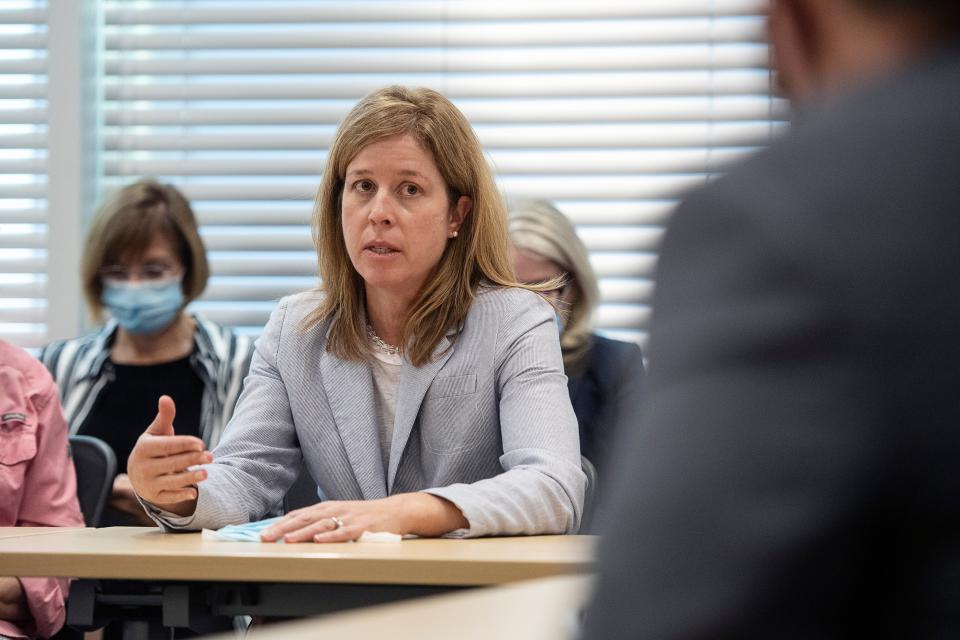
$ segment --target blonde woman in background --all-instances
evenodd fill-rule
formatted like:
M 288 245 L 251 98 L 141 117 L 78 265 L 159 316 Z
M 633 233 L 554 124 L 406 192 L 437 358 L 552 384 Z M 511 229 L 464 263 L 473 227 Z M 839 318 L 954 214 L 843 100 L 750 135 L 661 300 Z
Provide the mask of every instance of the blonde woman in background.
M 262 519 L 277 505 L 293 482 L 302 459 L 326 500 L 292 512 L 262 532 L 262 540 L 337 542 L 357 539 L 366 531 L 453 537 L 577 532 L 582 517 L 586 477 L 582 472 L 575 416 L 568 397 L 553 309 L 541 296 L 516 282 L 510 261 L 505 212 L 476 136 L 461 111 L 435 90 L 389 87 L 365 97 L 345 116 L 331 145 L 314 212 L 314 231 L 322 289 L 282 299 L 261 336 L 236 413 L 212 457 L 197 439 L 174 434 L 172 401 L 162 398 L 158 414 L 130 456 L 130 474 L 135 489 L 160 524 L 175 529 L 215 528 Z
M 512 242 L 511 253 L 518 281 L 534 284 L 562 278 L 563 286 L 548 293 L 561 309 L 557 316 L 565 371 L 568 378 L 568 389 L 578 421 L 582 454 L 600 470 L 610 449 L 611 437 L 621 415 L 639 401 L 644 370 L 641 349 L 634 343 L 612 340 L 592 331 L 591 319 L 600 297 L 598 285 L 586 248 L 569 219 L 549 202 L 534 201 L 514 209 L 509 215 L 509 231 Z

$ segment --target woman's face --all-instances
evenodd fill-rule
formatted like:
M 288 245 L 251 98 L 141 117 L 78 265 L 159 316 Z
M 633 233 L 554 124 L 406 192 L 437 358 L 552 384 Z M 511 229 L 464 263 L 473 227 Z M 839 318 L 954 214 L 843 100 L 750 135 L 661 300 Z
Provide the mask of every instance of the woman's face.
M 349 256 L 354 267 L 365 281 L 367 290 L 412 300 L 422 288 L 427 278 L 439 261 L 448 242 L 461 225 L 470 208 L 470 198 L 463 195 L 453 207 L 448 198 L 447 187 L 430 154 L 419 146 L 410 135 L 402 135 L 379 140 L 363 148 L 347 166 L 342 203 L 342 228 Z
M 179 317 L 185 302 L 182 287 L 184 269 L 170 240 L 160 233 L 153 239 L 141 256 L 125 255 L 115 264 L 107 265 L 101 269 L 102 290 L 101 301 L 123 330 L 135 335 L 152 335 L 166 330 Z

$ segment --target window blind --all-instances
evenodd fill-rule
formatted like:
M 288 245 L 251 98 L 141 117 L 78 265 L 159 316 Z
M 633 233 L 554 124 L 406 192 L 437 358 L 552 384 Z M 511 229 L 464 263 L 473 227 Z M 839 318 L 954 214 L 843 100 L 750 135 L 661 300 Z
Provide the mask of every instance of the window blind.
M 0 338 L 27 347 L 39 347 L 45 338 L 47 321 L 46 282 L 47 257 L 46 250 L 47 159 L 46 52 L 46 2 L 7 2 L 0 10 Z
M 207 293 L 195 306 L 214 320 L 257 333 L 280 296 L 316 285 L 316 264 L 308 227 L 312 201 L 337 122 L 365 93 L 388 84 L 427 86 L 443 92 L 463 111 L 477 130 L 507 201 L 549 198 L 573 219 L 587 245 L 600 280 L 603 301 L 595 317 L 598 328 L 614 336 L 644 342 L 649 318 L 657 246 L 672 208 L 681 192 L 709 180 L 727 164 L 768 142 L 781 124 L 782 105 L 772 98 L 761 14 L 765 4 L 757 0 L 668 0 L 571 2 L 437 1 L 286 1 L 159 0 L 105 3 L 103 192 L 141 176 L 154 176 L 180 186 L 194 203 L 214 270 Z

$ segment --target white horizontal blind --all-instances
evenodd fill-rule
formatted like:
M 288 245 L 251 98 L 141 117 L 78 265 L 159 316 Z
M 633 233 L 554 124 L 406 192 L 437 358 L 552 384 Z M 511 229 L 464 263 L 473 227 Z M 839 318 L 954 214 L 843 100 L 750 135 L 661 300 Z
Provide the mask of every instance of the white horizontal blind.
M 308 226 L 311 204 L 335 125 L 359 97 L 388 83 L 432 87 L 450 97 L 474 124 L 508 199 L 543 198 L 554 200 L 577 224 L 600 277 L 603 299 L 596 325 L 620 337 L 644 341 L 658 241 L 678 194 L 705 181 L 727 163 L 766 143 L 777 128 L 779 106 L 771 97 L 760 0 L 500 1 L 343 1 L 158 0 L 106 2 L 105 155 L 106 188 L 146 174 L 180 185 L 194 202 L 213 264 L 212 284 L 198 307 L 216 320 L 257 332 L 279 296 L 315 285 L 315 262 Z
M 46 337 L 47 307 L 45 298 L 47 258 L 46 251 L 47 158 L 46 53 L 46 2 L 5 2 L 0 8 L 0 338 L 27 347 L 39 347 Z

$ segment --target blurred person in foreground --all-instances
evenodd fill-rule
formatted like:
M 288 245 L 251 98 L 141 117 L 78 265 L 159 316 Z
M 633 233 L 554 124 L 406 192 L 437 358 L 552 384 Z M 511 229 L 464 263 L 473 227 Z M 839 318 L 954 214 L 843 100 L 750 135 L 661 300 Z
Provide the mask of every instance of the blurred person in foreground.
M 217 444 L 233 412 L 253 352 L 253 341 L 185 308 L 205 290 L 210 273 L 205 250 L 190 203 L 177 188 L 146 179 L 121 187 L 101 205 L 87 234 L 81 266 L 81 279 L 87 306 L 95 319 L 107 322 L 92 334 L 49 344 L 40 355 L 58 386 L 71 433 L 102 438 L 116 453 L 118 470 L 102 525 L 153 525 L 136 498 L 127 474 L 127 461 L 145 422 L 149 423 L 155 413 L 156 399 L 164 393 L 176 399 L 179 409 L 178 427 L 181 433 L 197 436 L 210 448 Z
M 260 520 L 281 502 L 303 460 L 325 501 L 293 511 L 261 532 L 263 541 L 336 542 L 355 540 L 367 531 L 457 537 L 577 532 L 582 517 L 586 479 L 582 470 L 575 417 L 567 393 L 553 309 L 537 292 L 552 285 L 526 286 L 516 282 L 510 261 L 505 212 L 475 133 L 462 113 L 442 94 L 423 88 L 388 87 L 367 95 L 345 116 L 332 142 L 312 219 L 322 288 L 283 299 L 258 340 L 245 389 L 224 438 L 210 455 L 196 438 L 175 434 L 173 401 L 162 397 L 156 419 L 140 438 L 130 457 L 130 481 L 158 522 L 171 529 L 215 528 Z
M 626 406 L 639 401 L 644 370 L 641 350 L 637 344 L 610 339 L 593 332 L 591 320 L 600 298 L 599 286 L 586 248 L 569 219 L 553 205 L 544 201 L 533 201 L 512 209 L 508 216 L 512 260 L 518 280 L 530 284 L 559 280 L 560 287 L 546 293 L 558 306 L 557 320 L 569 393 L 578 421 L 582 454 L 600 470 L 605 467 L 613 432 Z
M 778 77 L 802 116 L 788 136 L 684 202 L 673 217 L 660 255 L 648 375 L 641 426 L 619 445 L 615 462 L 619 475 L 601 554 L 599 585 L 586 621 L 586 638 L 936 638 L 960 636 L 960 322 L 960 4 L 955 0 L 776 0 L 770 5 L 770 34 Z
M 84 523 L 77 500 L 75 471 L 68 447 L 67 428 L 55 386 L 48 372 L 32 356 L 0 339 L 0 527 L 83 527 Z M 64 625 L 69 580 L 63 578 L 2 576 L 0 580 L 0 638 L 49 638 Z

